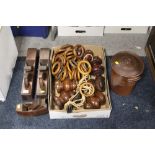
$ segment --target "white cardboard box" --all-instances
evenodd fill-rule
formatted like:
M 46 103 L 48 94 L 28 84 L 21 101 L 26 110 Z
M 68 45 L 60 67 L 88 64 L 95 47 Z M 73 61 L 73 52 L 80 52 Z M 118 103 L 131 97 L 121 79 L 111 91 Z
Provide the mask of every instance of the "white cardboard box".
M 105 26 L 104 32 L 105 34 L 108 33 L 145 33 L 143 34 L 147 33 L 149 27 L 147 26 Z
M 18 54 L 18 53 L 14 38 L 12 34 L 11 28 L 7 26 L 2 26 L 0 30 L 0 99 L 1 101 L 5 101 L 9 87 L 12 76 L 13 71 L 16 61 Z
M 96 55 L 102 58 L 103 62 L 103 64 L 105 67 L 105 71 L 104 75 L 106 80 L 105 81 L 106 88 L 107 88 L 105 92 L 104 93 L 106 97 L 106 104 L 100 107 L 102 108 L 98 109 L 85 109 L 77 110 L 72 113 L 68 113 L 64 110 L 56 110 L 52 108 L 53 102 L 52 97 L 53 99 L 52 92 L 52 87 L 51 89 L 52 83 L 51 85 L 52 81 L 51 76 L 48 77 L 50 77 L 49 82 L 49 111 L 50 119 L 60 119 L 77 118 L 109 118 L 112 108 L 111 101 L 110 97 L 109 88 L 107 77 L 106 64 L 106 57 L 104 48 L 100 46 L 90 45 L 85 45 L 83 46 L 87 49 L 91 49 L 95 54 Z M 52 54 L 53 56 L 54 51 L 58 48 L 53 48 L 51 55 Z
M 58 26 L 58 36 L 103 36 L 104 28 L 103 26 Z

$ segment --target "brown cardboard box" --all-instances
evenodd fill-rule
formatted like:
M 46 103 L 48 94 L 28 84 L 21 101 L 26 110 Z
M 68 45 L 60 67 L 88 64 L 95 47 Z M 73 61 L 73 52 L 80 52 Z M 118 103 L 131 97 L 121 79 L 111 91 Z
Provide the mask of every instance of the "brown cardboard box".
M 92 109 L 88 110 L 88 109 L 77 110 L 72 113 L 68 113 L 64 110 L 57 110 L 53 109 L 53 105 L 52 88 L 52 79 L 50 75 L 49 82 L 49 111 L 50 119 L 54 119 L 71 118 L 109 118 L 112 108 L 111 101 L 110 97 L 109 88 L 107 77 L 106 68 L 106 62 L 105 49 L 103 47 L 94 45 L 85 45 L 83 46 L 87 49 L 91 49 L 94 53 L 95 55 L 101 57 L 103 61 L 103 65 L 105 66 L 105 70 L 104 75 L 106 80 L 105 81 L 106 89 L 104 93 L 106 97 L 106 104 L 101 107 L 101 109 Z M 53 56 L 54 52 L 58 47 L 54 47 L 52 50 L 51 58 Z

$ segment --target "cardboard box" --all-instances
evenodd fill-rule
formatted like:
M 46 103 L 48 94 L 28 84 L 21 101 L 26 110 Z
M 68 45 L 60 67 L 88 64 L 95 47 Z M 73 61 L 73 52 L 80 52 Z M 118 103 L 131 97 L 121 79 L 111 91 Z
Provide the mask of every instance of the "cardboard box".
M 4 102 L 6 99 L 10 84 L 13 72 L 16 63 L 17 55 L 18 57 L 18 52 L 14 38 L 12 34 L 11 29 L 9 26 L 4 26 L 0 28 L 0 69 L 0 101 Z
M 102 26 L 58 26 L 58 36 L 103 36 L 104 27 Z
M 57 110 L 53 109 L 53 104 L 52 87 L 52 79 L 50 75 L 49 78 L 49 111 L 50 119 L 54 119 L 71 118 L 109 118 L 112 108 L 111 101 L 110 97 L 109 88 L 107 77 L 106 64 L 106 57 L 104 48 L 100 47 L 102 46 L 89 45 L 85 45 L 83 46 L 87 49 L 91 49 L 94 53 L 95 55 L 101 57 L 103 61 L 103 66 L 105 66 L 105 70 L 104 74 L 105 78 L 105 83 L 106 89 L 104 93 L 106 97 L 106 104 L 102 106 L 101 105 L 101 109 L 85 109 L 77 110 L 72 113 L 68 113 L 64 110 Z M 52 55 L 53 57 L 54 51 L 58 48 L 55 48 L 57 47 L 53 48 L 51 56 Z
M 131 33 L 143 33 L 143 34 L 147 33 L 149 27 L 147 26 L 106 26 L 104 31 L 105 35 L 107 33 L 128 33 L 126 34 Z

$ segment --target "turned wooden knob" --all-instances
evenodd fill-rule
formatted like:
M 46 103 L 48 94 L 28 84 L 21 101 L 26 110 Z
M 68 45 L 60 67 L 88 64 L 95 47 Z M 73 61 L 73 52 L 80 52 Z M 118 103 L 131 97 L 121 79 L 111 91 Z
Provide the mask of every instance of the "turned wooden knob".
M 55 84 L 55 88 L 59 94 L 61 91 L 62 89 L 63 91 L 63 83 L 60 81 L 56 81 Z
M 103 74 L 104 72 L 104 67 L 102 65 L 98 64 L 94 64 L 92 65 L 92 69 L 91 73 L 94 75 L 99 76 Z
M 84 108 L 87 109 L 99 109 L 102 107 L 100 106 L 106 104 L 106 100 L 105 95 L 101 92 L 97 91 L 99 92 L 97 92 L 93 95 L 89 97 L 86 98 L 86 102 L 84 104 Z
M 29 81 L 27 77 L 24 78 L 24 83 L 25 89 L 29 89 L 30 85 Z
M 68 79 L 65 79 L 65 80 L 61 82 L 62 81 L 56 81 L 55 83 L 55 87 L 58 93 L 59 93 L 63 90 L 66 91 L 71 91 L 75 89 L 76 89 L 77 86 L 76 81 Z
M 99 98 L 101 106 L 102 104 L 103 106 L 106 102 L 106 98 L 105 96 L 101 91 L 100 93 L 99 91 L 95 93 L 95 96 Z
M 46 86 L 44 80 L 41 78 L 39 78 L 39 83 L 41 91 L 42 90 L 46 90 Z
M 95 86 L 96 90 L 101 92 L 105 91 L 105 78 L 102 76 L 98 76 L 97 78 L 96 76 L 95 82 Z
M 61 92 L 59 97 L 55 96 L 54 97 L 55 104 L 61 111 L 64 107 L 64 105 L 67 101 L 68 103 L 68 101 L 73 94 L 73 91 L 69 91 L 67 92 L 63 91 Z
M 55 96 L 54 95 L 54 99 L 55 105 L 59 108 L 57 109 L 62 110 L 64 107 L 63 99 L 59 97 Z

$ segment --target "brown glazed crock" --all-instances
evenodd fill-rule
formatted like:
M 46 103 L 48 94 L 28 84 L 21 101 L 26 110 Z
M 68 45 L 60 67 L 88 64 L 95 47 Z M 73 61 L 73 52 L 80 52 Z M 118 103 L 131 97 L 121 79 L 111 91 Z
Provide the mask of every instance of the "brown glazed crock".
M 130 94 L 135 86 L 137 82 L 137 81 L 141 79 L 141 76 L 144 70 L 144 64 L 141 58 L 137 55 L 130 52 L 122 51 L 124 52 L 120 52 L 113 56 L 111 62 L 111 89 L 117 94 L 122 96 L 126 96 Z

